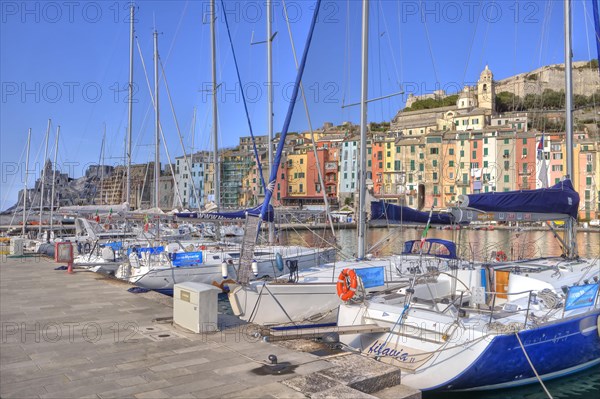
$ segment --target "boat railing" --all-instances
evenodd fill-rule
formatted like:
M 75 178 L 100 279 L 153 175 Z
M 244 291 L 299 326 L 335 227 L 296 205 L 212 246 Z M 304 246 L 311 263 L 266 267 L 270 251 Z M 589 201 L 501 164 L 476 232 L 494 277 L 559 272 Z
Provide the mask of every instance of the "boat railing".
M 526 328 L 531 306 L 533 294 L 534 290 L 525 290 L 527 291 L 515 292 L 504 292 L 486 291 L 485 293 L 486 297 L 491 294 L 492 298 L 490 309 L 489 323 L 491 323 L 496 319 L 524 312 L 525 316 L 523 324 L 523 328 Z M 518 304 L 512 304 L 508 301 L 504 302 L 504 307 L 496 309 L 496 302 L 500 295 L 505 296 L 505 298 L 501 297 L 499 299 L 508 299 L 509 296 L 521 296 L 527 294 L 528 299 L 526 308 L 519 309 Z M 512 306 L 507 310 L 506 306 L 508 304 Z

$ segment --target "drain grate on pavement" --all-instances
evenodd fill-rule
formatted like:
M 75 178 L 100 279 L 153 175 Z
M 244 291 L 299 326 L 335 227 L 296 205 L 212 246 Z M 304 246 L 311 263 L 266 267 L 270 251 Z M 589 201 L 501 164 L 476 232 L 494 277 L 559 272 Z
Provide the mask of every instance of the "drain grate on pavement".
M 161 341 L 173 339 L 187 338 L 172 330 L 161 326 L 151 325 L 153 326 L 143 326 L 139 328 L 139 333 L 148 338 L 154 341 Z

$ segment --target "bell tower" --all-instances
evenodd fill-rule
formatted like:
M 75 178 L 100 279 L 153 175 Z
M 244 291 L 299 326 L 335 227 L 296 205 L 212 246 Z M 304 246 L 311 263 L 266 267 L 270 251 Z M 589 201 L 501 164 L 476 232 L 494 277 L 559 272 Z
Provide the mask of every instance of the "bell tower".
M 477 87 L 478 91 L 478 107 L 494 112 L 495 108 L 495 92 L 493 80 L 493 74 L 486 65 L 480 76 Z

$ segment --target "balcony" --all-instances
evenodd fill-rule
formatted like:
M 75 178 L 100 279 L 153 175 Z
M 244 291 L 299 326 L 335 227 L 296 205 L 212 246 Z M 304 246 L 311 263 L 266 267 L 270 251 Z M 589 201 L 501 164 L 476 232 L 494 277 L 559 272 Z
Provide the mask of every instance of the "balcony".
M 469 181 L 458 180 L 460 181 L 456 181 L 456 186 L 461 187 L 466 187 L 470 186 L 470 185 Z
M 337 172 L 338 170 L 338 166 L 337 162 L 329 162 L 325 163 L 325 171 L 326 173 Z

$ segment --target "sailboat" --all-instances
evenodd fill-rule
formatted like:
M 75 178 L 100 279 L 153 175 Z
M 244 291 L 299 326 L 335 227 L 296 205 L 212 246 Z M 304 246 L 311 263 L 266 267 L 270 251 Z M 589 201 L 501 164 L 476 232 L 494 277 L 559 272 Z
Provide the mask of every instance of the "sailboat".
M 577 372 L 600 364 L 600 305 L 598 301 L 600 263 L 598 259 L 580 259 L 577 255 L 575 228 L 579 198 L 570 180 L 573 172 L 573 149 L 571 57 L 570 26 L 571 22 L 570 1 L 565 0 L 565 51 L 566 87 L 567 177 L 552 187 L 535 190 L 467 195 L 459 208 L 454 209 L 453 215 L 460 220 L 474 220 L 481 214 L 488 220 L 565 220 L 564 256 L 477 265 L 470 269 L 454 270 L 450 273 L 432 273 L 429 280 L 413 279 L 410 285 L 389 295 L 375 296 L 360 304 L 346 303 L 339 307 L 338 326 L 368 325 L 382 327 L 388 330 L 382 333 L 342 335 L 341 342 L 354 350 L 401 368 L 403 384 L 422 390 L 480 390 L 506 388 L 539 382 L 550 398 L 543 381 Z
M 263 325 L 293 324 L 298 325 L 336 322 L 340 298 L 345 301 L 353 298 L 357 292 L 361 299 L 374 292 L 390 292 L 407 285 L 409 281 L 408 276 L 420 275 L 427 269 L 446 271 L 455 268 L 466 268 L 472 264 L 457 258 L 455 243 L 443 240 L 408 241 L 400 255 L 377 259 L 366 254 L 366 220 L 368 199 L 366 187 L 367 107 L 367 61 L 368 2 L 363 9 L 363 45 L 361 123 L 361 147 L 359 182 L 358 259 L 334 263 L 308 269 L 300 273 L 291 273 L 288 279 L 280 279 L 273 281 L 241 281 L 237 284 L 230 284 L 229 298 L 234 314 L 243 320 Z M 452 223 L 450 216 L 416 211 L 405 207 L 399 207 L 399 221 L 415 223 L 428 223 L 447 224 Z M 314 26 L 313 21 L 298 73 L 298 79 L 294 94 L 297 94 Z M 379 202 L 373 202 L 370 206 L 380 214 L 386 206 Z M 285 139 L 286 128 L 285 124 L 277 153 Z M 315 16 L 318 12 L 320 1 L 316 2 Z M 294 99 L 286 120 L 288 124 Z M 264 201 L 268 204 L 269 194 Z M 270 182 L 277 177 L 272 175 Z M 279 168 L 277 162 L 273 169 Z
M 129 254 L 129 261 L 117 271 L 117 276 L 139 286 L 169 294 L 173 289 L 173 285 L 182 282 L 192 282 L 211 283 L 218 280 L 238 277 L 238 270 L 234 266 L 243 256 L 244 244 L 241 249 L 218 244 L 212 245 L 201 245 L 198 251 L 187 252 L 181 248 L 174 252 L 161 251 L 148 251 Z M 270 277 L 282 276 L 286 263 L 294 268 L 302 269 L 334 261 L 336 254 L 335 248 L 310 248 L 298 246 L 271 245 L 253 247 L 249 257 L 252 264 L 252 271 L 255 278 Z M 175 214 L 179 218 L 197 221 L 206 221 L 246 220 L 258 217 L 267 222 L 273 222 L 273 206 L 263 206 L 231 212 L 223 212 L 220 208 L 220 171 L 217 140 L 216 62 L 215 47 L 215 18 L 211 17 L 212 68 L 213 86 L 213 121 L 214 163 L 215 167 L 214 182 L 216 209 L 210 212 L 180 212 Z M 211 3 L 211 15 L 214 15 L 214 0 Z M 155 36 L 155 61 L 158 56 Z M 155 77 L 155 85 L 159 84 Z

